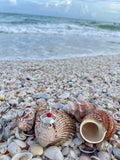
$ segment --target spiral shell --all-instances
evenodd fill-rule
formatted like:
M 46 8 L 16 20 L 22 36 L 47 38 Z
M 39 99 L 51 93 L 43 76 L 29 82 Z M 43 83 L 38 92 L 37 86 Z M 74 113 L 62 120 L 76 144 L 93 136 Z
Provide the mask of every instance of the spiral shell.
M 42 109 L 40 110 L 39 110 L 36 116 L 35 125 L 35 133 L 37 140 L 42 147 L 44 147 L 48 145 L 53 144 L 59 145 L 63 143 L 74 136 L 76 129 L 75 123 L 73 119 L 71 119 L 71 117 L 65 113 L 59 110 L 53 109 L 52 110 L 52 115 L 56 117 L 56 120 L 50 119 L 50 123 L 52 124 L 46 124 L 44 122 L 46 119 L 46 123 L 47 123 L 48 118 L 47 120 L 46 116 L 42 122 L 41 117 L 42 116 L 43 116 L 50 111 L 47 109 Z
M 67 113 L 73 115 L 77 120 L 77 121 L 81 122 L 84 117 L 85 116 L 92 111 L 94 111 L 97 107 L 92 103 L 85 101 L 76 99 L 72 102 L 70 101 L 69 100 L 68 105 L 65 106 L 64 109 Z
M 34 123 L 35 117 L 35 112 L 32 108 L 26 107 L 25 109 L 20 111 L 21 112 L 18 112 L 17 118 L 17 122 L 18 126 L 21 130 L 27 132 L 25 131 L 30 131 L 32 128 Z
M 99 143 L 105 139 L 110 139 L 114 134 L 116 130 L 116 123 L 112 116 L 108 113 L 105 111 L 100 110 L 96 110 L 90 113 L 86 116 L 85 117 L 82 122 L 80 126 L 80 131 L 82 138 L 91 143 Z

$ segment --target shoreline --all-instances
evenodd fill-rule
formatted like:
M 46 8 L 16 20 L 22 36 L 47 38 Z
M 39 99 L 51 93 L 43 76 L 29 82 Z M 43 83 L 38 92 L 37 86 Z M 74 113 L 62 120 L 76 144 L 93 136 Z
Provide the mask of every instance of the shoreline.
M 62 60 L 76 59 L 89 58 L 91 58 L 98 57 L 96 58 L 101 57 L 109 57 L 110 55 L 110 57 L 114 56 L 112 57 L 116 56 L 120 56 L 120 53 L 115 54 L 113 55 L 114 54 L 105 55 L 107 54 L 93 55 L 84 55 L 76 57 L 71 57 L 67 58 L 69 57 L 65 58 L 56 58 L 48 59 L 50 58 L 46 59 L 17 59 L 5 60 L 1 59 L 3 60 L 0 60 L 0 62 L 5 62 L 3 61 L 9 62 L 13 61 L 14 62 L 19 61 L 17 62 L 22 61 L 52 61 L 57 60 L 55 61 L 59 60 L 57 61 Z
M 27 107 L 25 106 L 31 106 L 36 109 L 42 97 L 45 99 L 45 107 L 51 107 L 60 108 L 65 106 L 69 101 L 73 101 L 77 97 L 82 100 L 88 101 L 94 103 L 99 109 L 105 110 L 111 114 L 117 111 L 120 111 L 120 55 L 107 56 L 87 57 L 53 60 L 35 60 L 27 61 L 23 60 L 15 61 L 2 61 L 0 64 L 0 104 L 1 120 L 5 120 L 8 127 L 10 121 L 14 120 L 19 110 Z M 77 130 L 75 136 L 70 140 L 57 148 L 59 155 L 55 160 L 59 160 L 59 156 L 60 156 L 63 157 L 61 160 L 79 160 L 82 153 L 79 149 L 81 143 L 85 144 L 81 138 L 79 132 L 79 124 L 76 120 L 76 124 Z M 4 135 L 10 137 L 5 141 L 0 144 L 5 146 L 5 152 L 0 150 L 0 159 L 5 153 L 9 153 L 4 156 L 10 160 L 18 152 L 28 152 L 28 149 L 22 149 L 16 150 L 15 143 L 19 149 L 20 148 L 14 139 L 20 140 L 21 143 L 25 145 L 26 141 L 27 141 L 31 138 L 27 137 L 23 140 L 21 140 L 16 135 L 16 129 L 11 129 L 11 133 Z M 111 153 L 111 146 L 114 142 L 113 148 L 120 139 L 120 130 L 109 140 L 105 140 L 98 149 L 96 145 L 97 152 L 102 154 L 103 150 L 109 157 L 110 155 L 114 160 L 116 156 Z M 45 147 L 43 151 L 42 155 L 34 155 L 33 157 L 39 160 L 46 160 L 45 151 L 50 147 Z M 32 143 L 37 144 L 36 137 L 31 137 L 33 138 Z M 9 150 L 14 142 L 13 148 L 14 147 L 13 151 Z M 6 142 L 7 140 L 7 147 L 5 142 Z M 105 157 L 101 159 L 105 159 Z M 32 146 L 32 144 L 29 145 Z

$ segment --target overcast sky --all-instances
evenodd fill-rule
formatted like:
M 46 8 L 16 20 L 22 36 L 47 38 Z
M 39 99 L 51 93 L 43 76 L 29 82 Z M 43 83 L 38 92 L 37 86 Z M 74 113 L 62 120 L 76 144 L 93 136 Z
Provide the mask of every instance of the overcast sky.
M 52 16 L 69 17 L 74 18 L 91 19 L 95 19 L 106 21 L 106 20 L 111 21 L 119 21 L 120 23 L 120 0 L 0 0 L 0 12 L 4 12 L 21 13 L 33 14 L 44 15 Z

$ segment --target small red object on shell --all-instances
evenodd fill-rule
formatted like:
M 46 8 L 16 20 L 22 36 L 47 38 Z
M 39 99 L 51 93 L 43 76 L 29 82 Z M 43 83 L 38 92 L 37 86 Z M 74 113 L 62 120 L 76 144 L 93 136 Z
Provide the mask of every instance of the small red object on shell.
M 47 117 L 51 117 L 53 115 L 50 113 L 51 112 L 47 113 Z

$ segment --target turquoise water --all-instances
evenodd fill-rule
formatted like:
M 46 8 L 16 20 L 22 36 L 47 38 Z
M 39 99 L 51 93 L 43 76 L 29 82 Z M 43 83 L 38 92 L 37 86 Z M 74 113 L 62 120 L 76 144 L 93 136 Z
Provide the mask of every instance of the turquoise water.
M 76 57 L 87 56 L 101 55 L 120 54 L 120 24 L 111 22 L 104 22 L 88 21 L 75 19 L 59 18 L 43 16 L 11 14 L 4 13 L 0 13 L 0 60 L 4 60 L 27 59 L 56 59 Z

